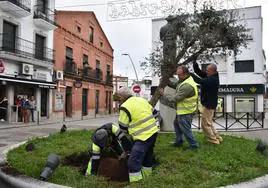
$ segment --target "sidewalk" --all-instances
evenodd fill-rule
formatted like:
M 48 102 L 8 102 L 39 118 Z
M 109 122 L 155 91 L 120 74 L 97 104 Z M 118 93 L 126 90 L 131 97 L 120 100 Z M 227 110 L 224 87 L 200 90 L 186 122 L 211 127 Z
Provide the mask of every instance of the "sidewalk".
M 46 125 L 44 126 L 51 124 L 67 124 L 73 122 L 75 124 L 74 122 L 78 122 L 85 121 L 85 122 L 90 121 L 93 119 L 103 118 L 110 117 L 118 117 L 118 114 L 113 114 L 109 115 L 97 115 L 96 117 L 92 116 L 88 117 L 84 117 L 83 119 L 79 118 L 66 118 L 65 120 L 61 119 L 44 119 L 39 122 L 30 122 L 26 124 L 22 122 L 12 123 L 4 122 L 0 122 L 0 130 L 4 129 L 17 128 L 24 127 L 41 126 Z
M 118 116 L 114 115 L 110 116 L 107 116 L 95 118 L 93 118 L 85 120 L 67 121 L 63 123 L 62 122 L 46 124 L 39 125 L 35 124 L 14 124 L 16 125 L 4 124 L 0 125 L 0 152 L 4 151 L 7 148 L 17 143 L 25 141 L 34 137 L 39 137 L 46 136 L 53 133 L 59 132 L 63 124 L 67 125 L 67 130 L 82 129 L 89 129 L 96 128 L 104 124 L 110 122 L 114 122 L 115 124 L 118 120 Z

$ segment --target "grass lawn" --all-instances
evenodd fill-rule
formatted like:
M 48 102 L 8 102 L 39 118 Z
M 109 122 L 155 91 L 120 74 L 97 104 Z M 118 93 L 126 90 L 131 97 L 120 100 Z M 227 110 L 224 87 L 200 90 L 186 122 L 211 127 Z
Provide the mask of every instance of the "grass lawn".
M 249 140 L 230 136 L 223 136 L 224 142 L 220 145 L 215 146 L 207 143 L 204 139 L 202 133 L 194 133 L 202 147 L 196 151 L 185 150 L 172 147 L 168 144 L 173 141 L 174 133 L 168 133 L 166 134 L 159 134 L 155 149 L 156 154 L 159 161 L 160 165 L 155 168 L 152 176 L 140 182 L 132 184 L 130 187 L 165 187 L 196 188 L 194 187 L 203 188 L 214 187 L 232 184 L 252 179 L 268 173 L 268 160 L 263 157 L 260 153 L 255 150 L 256 146 L 256 141 Z M 84 130 L 81 131 L 68 131 L 63 134 L 58 134 L 52 135 L 46 138 L 38 138 L 30 141 L 35 144 L 36 148 L 33 152 L 27 152 L 24 145 L 8 153 L 8 163 L 22 173 L 38 179 L 49 154 L 54 153 L 63 158 L 76 152 L 87 151 L 91 142 L 90 137 L 92 131 Z M 75 167 L 60 165 L 50 177 L 48 181 L 53 183 L 65 185 L 73 187 L 110 187 L 119 186 L 118 184 L 104 181 L 103 178 L 93 177 L 84 177 Z

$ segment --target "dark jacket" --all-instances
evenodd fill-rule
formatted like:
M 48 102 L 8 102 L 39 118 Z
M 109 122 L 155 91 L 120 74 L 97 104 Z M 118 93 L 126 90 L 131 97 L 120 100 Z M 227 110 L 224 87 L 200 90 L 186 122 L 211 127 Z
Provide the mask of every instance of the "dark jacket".
M 219 77 L 218 72 L 215 74 L 211 76 L 207 76 L 206 72 L 200 70 L 200 69 L 197 63 L 194 63 L 193 65 L 194 71 L 198 76 L 194 75 L 196 74 L 191 74 L 193 78 L 196 83 L 200 84 L 201 92 L 201 104 L 207 108 L 212 109 L 216 109 L 218 101 L 218 89 L 220 84 L 219 81 Z
M 95 134 L 97 130 L 101 129 L 105 129 L 108 133 L 108 136 L 112 138 L 112 142 L 110 146 L 111 151 L 116 152 L 113 154 L 119 156 L 124 152 L 130 152 L 130 151 L 132 147 L 132 143 L 124 133 L 119 129 L 119 131 L 118 135 L 115 135 L 113 132 L 113 123 L 108 123 L 104 125 L 103 125 L 97 129 L 96 129 L 92 135 L 92 142 L 99 147 L 101 153 L 97 154 L 96 154 L 93 152 L 91 152 L 91 157 L 92 157 L 91 161 L 88 162 L 91 163 L 91 174 L 96 175 L 98 170 L 100 160 L 98 159 L 96 159 L 96 156 L 103 157 L 108 154 L 108 156 L 112 154 L 113 153 L 107 153 L 108 150 L 109 152 L 109 149 L 107 149 L 105 154 L 105 148 L 103 148 L 100 146 L 95 138 Z M 119 145 L 120 143 L 121 145 L 121 146 Z

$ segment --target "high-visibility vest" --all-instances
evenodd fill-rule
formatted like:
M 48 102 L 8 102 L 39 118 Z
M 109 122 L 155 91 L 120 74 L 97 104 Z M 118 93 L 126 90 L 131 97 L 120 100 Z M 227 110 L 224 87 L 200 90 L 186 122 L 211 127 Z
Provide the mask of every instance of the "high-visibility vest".
M 139 140 L 144 141 L 151 137 L 154 134 L 159 131 L 159 129 L 156 118 L 155 118 L 158 114 L 157 115 L 153 115 L 153 108 L 148 102 L 148 101 L 143 98 L 139 97 L 129 97 L 120 107 L 119 124 L 122 129 L 127 129 L 129 134 L 131 135 L 134 141 Z
M 191 76 L 185 80 L 180 84 L 176 90 L 179 90 L 182 85 L 186 84 L 190 84 L 194 89 L 195 94 L 192 97 L 186 98 L 179 102 L 177 102 L 177 109 L 176 111 L 177 115 L 189 114 L 194 113 L 197 109 L 198 92 L 197 85 L 194 81 L 192 77 Z

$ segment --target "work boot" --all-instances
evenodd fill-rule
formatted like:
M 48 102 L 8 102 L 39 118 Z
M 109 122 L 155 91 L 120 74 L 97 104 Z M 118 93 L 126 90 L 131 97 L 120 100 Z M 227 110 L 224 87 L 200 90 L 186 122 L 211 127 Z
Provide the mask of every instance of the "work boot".
M 221 144 L 223 141 L 222 137 L 220 136 L 218 136 L 217 139 Z
M 182 147 L 183 144 L 181 143 L 174 142 L 170 142 L 170 144 L 171 146 L 179 148 Z
M 219 145 L 220 143 L 220 141 L 216 139 L 217 140 L 208 139 L 208 142 L 212 144 Z

